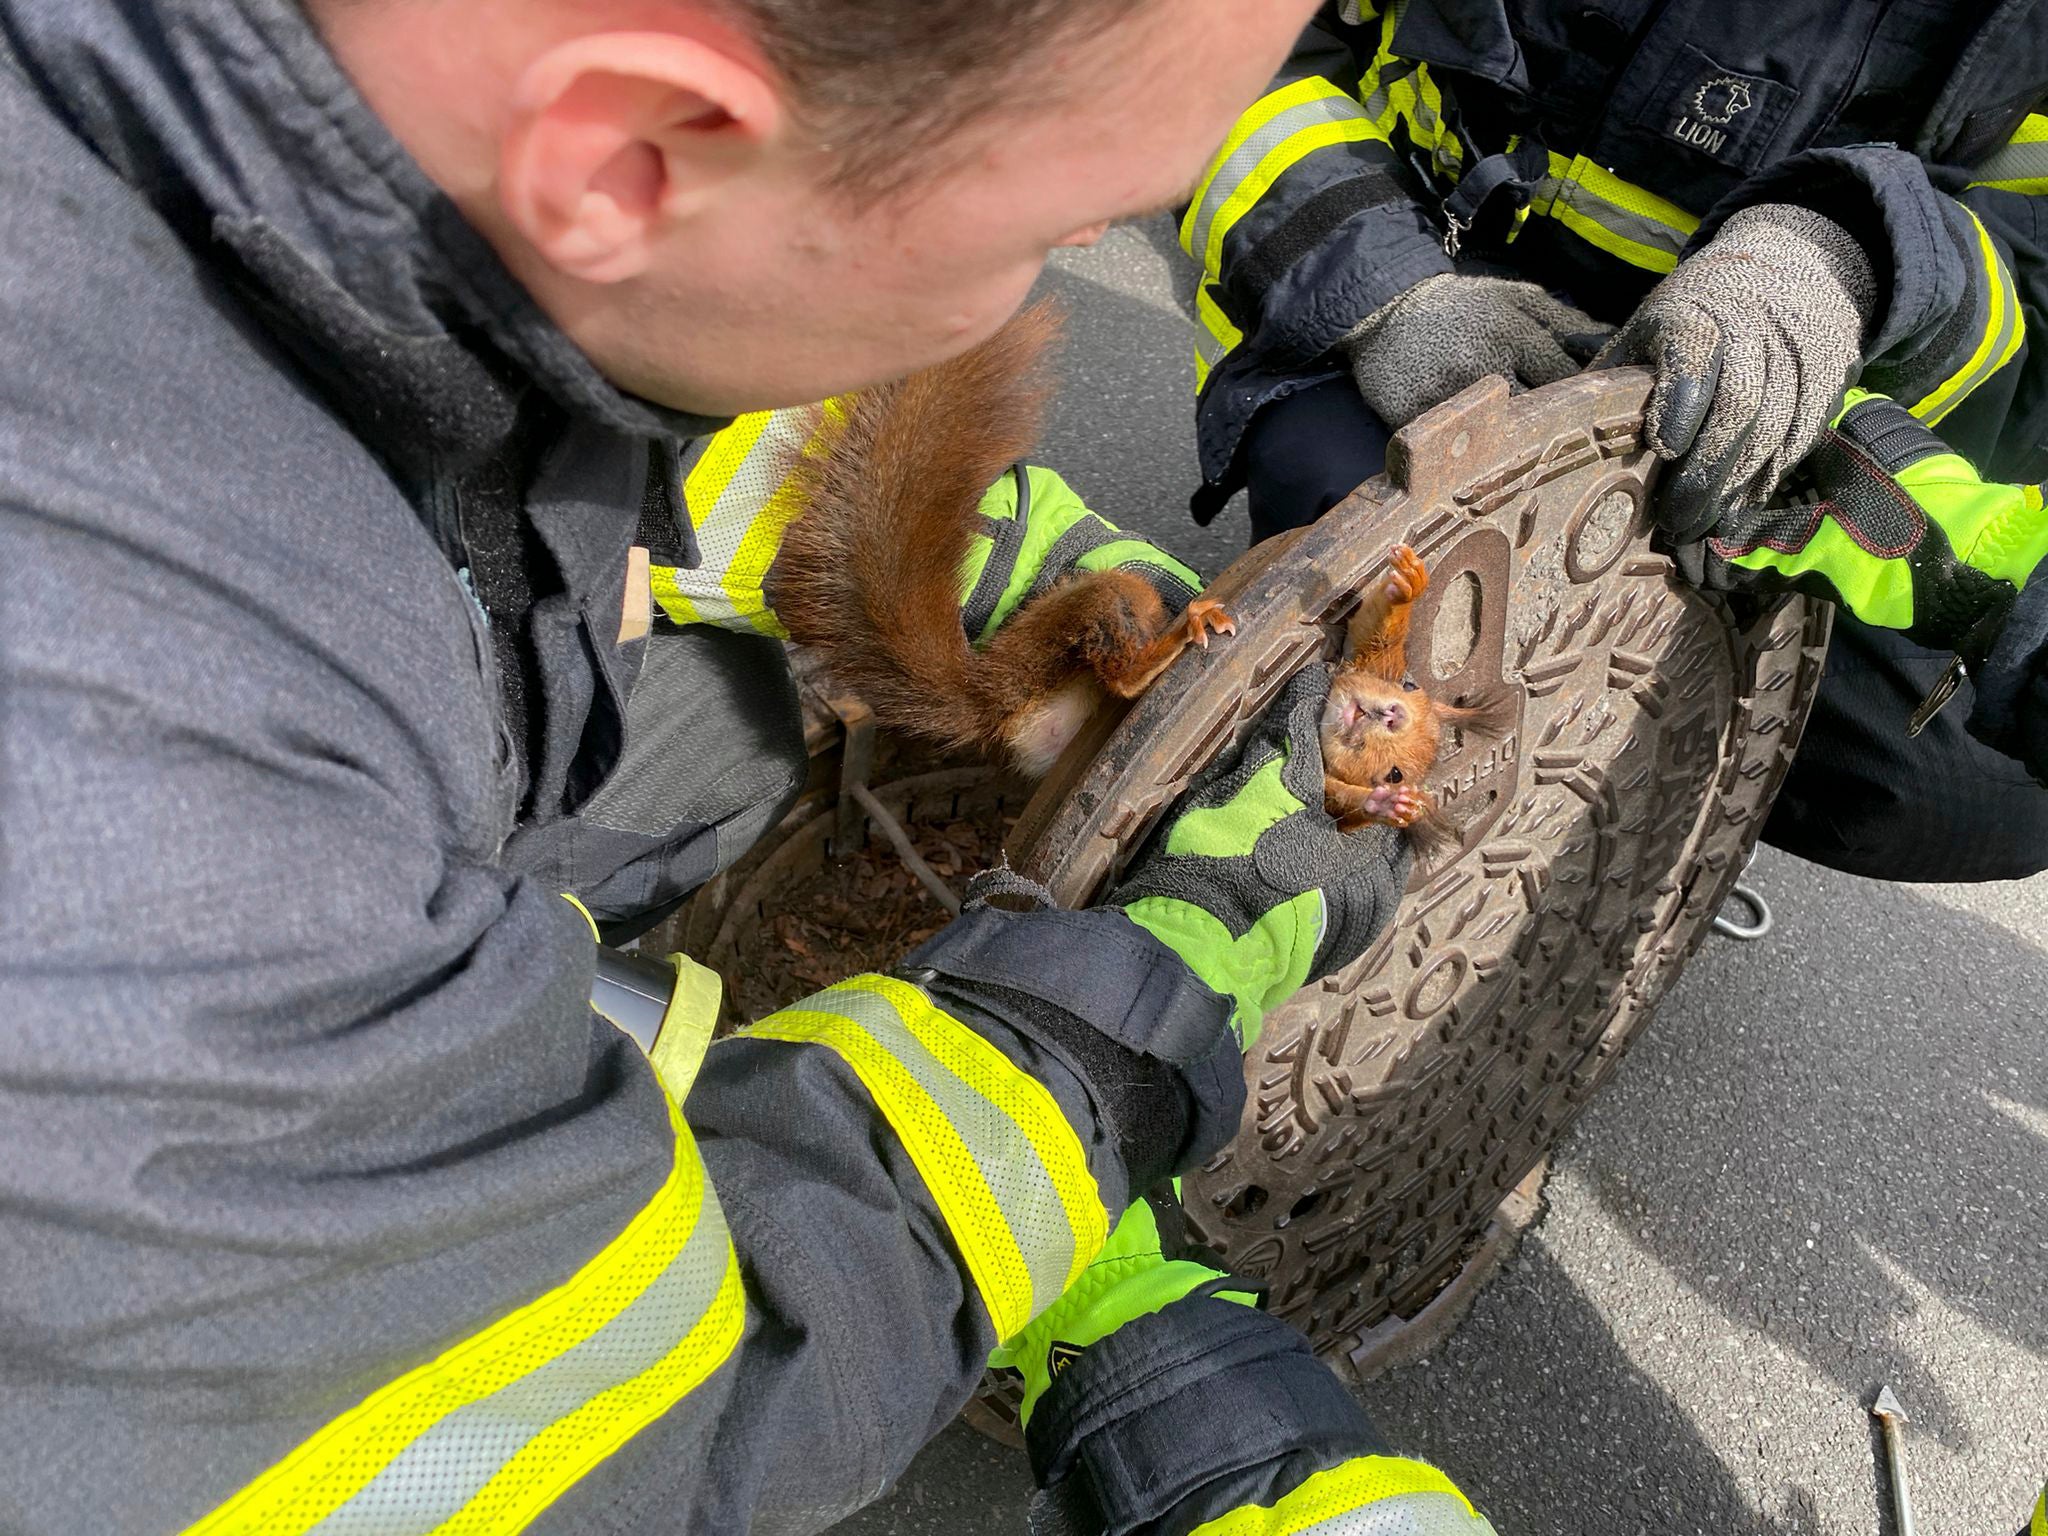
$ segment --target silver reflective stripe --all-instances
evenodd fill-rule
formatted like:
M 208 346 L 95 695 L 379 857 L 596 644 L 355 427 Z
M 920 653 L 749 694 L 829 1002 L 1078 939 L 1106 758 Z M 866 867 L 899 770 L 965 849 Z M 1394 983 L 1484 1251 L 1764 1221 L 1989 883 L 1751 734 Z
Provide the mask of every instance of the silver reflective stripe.
M 1208 248 L 1213 224 L 1234 193 L 1272 151 L 1298 132 L 1321 125 L 1360 119 L 1366 115 L 1358 103 L 1339 94 L 1319 97 L 1284 110 L 1249 136 L 1214 174 L 1193 225 L 1189 247 L 1199 261 Z
M 1558 205 L 1570 208 L 1622 238 L 1676 256 L 1690 237 L 1690 233 L 1634 212 L 1603 197 L 1582 182 L 1552 176 L 1545 178 L 1533 188 L 1533 201 L 1553 209 Z
M 1973 183 L 2042 179 L 2048 179 L 2048 140 L 2034 142 L 2009 144 L 1992 155 L 1972 172 Z
M 1490 1523 L 1473 1513 L 1455 1496 L 1439 1492 L 1410 1492 L 1385 1497 L 1301 1529 L 1297 1536 L 1494 1536 Z
M 835 1014 L 865 1030 L 935 1103 L 965 1145 L 1002 1214 L 1032 1277 L 1033 1315 L 1047 1308 L 1065 1289 L 1076 1255 L 1072 1220 L 1043 1162 L 1023 1130 L 1003 1111 L 945 1065 L 921 1043 L 886 997 L 862 989 L 839 987 L 805 1000 L 794 1012 Z
M 751 617 L 741 615 L 724 583 L 752 526 L 787 478 L 788 472 L 812 435 L 816 416 L 808 407 L 773 411 L 758 437 L 715 493 L 709 507 L 701 505 L 702 487 L 710 471 L 704 461 L 716 451 L 724 432 L 707 440 L 684 480 L 685 500 L 703 558 L 696 569 L 676 569 L 672 574 L 677 590 L 693 604 L 701 620 L 751 632 L 755 627 Z M 758 587 L 760 576 L 750 572 L 749 592 Z
M 1377 124 L 1383 120 L 1391 104 L 1391 87 L 1415 74 L 1420 66 L 1410 61 L 1388 57 L 1381 61 L 1374 91 L 1364 100 L 1363 107 L 1367 116 Z M 1415 103 L 1418 117 L 1433 130 L 1436 119 L 1417 89 Z
M 460 1512 L 531 1439 L 605 1392 L 647 1372 L 677 1348 L 712 1307 L 726 1276 L 730 1246 L 728 1229 L 706 1177 L 692 1233 L 674 1259 L 634 1301 L 588 1338 L 520 1379 L 437 1420 L 356 1494 L 309 1530 L 309 1536 L 424 1536 Z

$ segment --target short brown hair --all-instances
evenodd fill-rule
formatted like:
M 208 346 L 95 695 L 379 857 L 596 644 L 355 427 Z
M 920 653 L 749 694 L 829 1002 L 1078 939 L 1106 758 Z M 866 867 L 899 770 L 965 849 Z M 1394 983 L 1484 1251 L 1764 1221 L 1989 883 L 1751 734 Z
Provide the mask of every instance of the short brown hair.
M 840 161 L 839 180 L 871 189 L 901 181 L 906 168 L 926 160 L 935 144 L 952 131 L 1002 106 L 1057 94 L 1064 82 L 1031 77 L 1023 66 L 1050 42 L 1084 40 L 1151 0 L 723 0 L 792 88 L 799 112 L 831 143 Z

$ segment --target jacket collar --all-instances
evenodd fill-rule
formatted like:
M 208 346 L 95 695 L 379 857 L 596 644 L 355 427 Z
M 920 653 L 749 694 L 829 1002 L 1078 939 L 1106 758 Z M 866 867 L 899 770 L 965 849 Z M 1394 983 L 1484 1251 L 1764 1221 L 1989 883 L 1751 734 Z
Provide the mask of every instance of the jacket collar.
M 402 148 L 355 90 L 292 0 L 0 0 L 0 34 L 24 72 L 75 131 L 210 260 L 225 246 L 232 280 L 301 362 L 317 375 L 365 441 L 401 465 L 474 461 L 504 445 L 529 384 L 537 384 L 574 417 L 640 439 L 700 436 L 724 423 L 668 411 L 620 393 L 539 309 L 483 240 Z

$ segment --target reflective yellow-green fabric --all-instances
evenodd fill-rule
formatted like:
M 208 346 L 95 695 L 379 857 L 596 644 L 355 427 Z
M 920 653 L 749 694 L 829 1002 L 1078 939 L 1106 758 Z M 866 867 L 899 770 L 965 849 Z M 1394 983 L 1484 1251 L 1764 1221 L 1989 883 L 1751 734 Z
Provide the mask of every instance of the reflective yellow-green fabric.
M 1152 1207 L 1141 1201 L 1127 1209 L 1103 1247 L 1075 1282 L 1018 1336 L 997 1349 L 990 1358 L 990 1367 L 1015 1369 L 1025 1378 L 1019 1421 L 1027 1424 L 1058 1367 L 1052 1355 L 1055 1344 L 1081 1349 L 1098 1342 L 1127 1323 L 1158 1312 L 1205 1285 L 1225 1278 L 1221 1273 L 1195 1261 L 1166 1259 Z M 1220 1299 L 1255 1307 L 1258 1298 L 1242 1292 L 1218 1292 Z
M 1892 477 L 1941 531 L 1959 562 L 2022 587 L 2048 552 L 2048 514 L 2044 514 L 2042 486 L 1985 482 L 1967 460 L 1953 452 L 1930 455 L 1897 471 Z M 1777 571 L 1791 578 L 1809 571 L 1826 579 L 1851 611 L 1868 624 L 1903 630 L 1912 627 L 1915 616 L 1911 566 L 1906 559 L 1876 556 L 1852 539 L 1832 517 L 1823 517 L 1811 538 L 1797 552 L 1761 547 L 1729 562 L 1740 569 Z M 1880 397 L 1852 388 L 1835 420 L 1857 403 Z
M 736 1254 L 693 1141 L 672 1101 L 673 1165 L 663 1185 L 620 1234 L 563 1284 L 461 1340 L 339 1416 L 188 1532 L 188 1536 L 505 1536 L 522 1530 L 586 1474 L 698 1386 L 732 1355 L 744 1326 L 744 1300 Z
M 1978 242 L 1977 254 L 1986 287 L 1987 311 L 1984 329 L 1970 355 L 1949 377 L 1917 402 L 1903 402 L 1916 417 L 1930 424 L 1937 423 L 2014 357 L 2025 339 L 2025 322 L 2016 286 L 1986 227 L 1968 208 Z
M 801 499 L 789 473 L 802 455 L 818 451 L 820 420 L 844 408 L 836 399 L 817 406 L 746 414 L 709 439 L 684 476 L 681 495 L 703 558 L 696 569 L 654 565 L 649 574 L 652 597 L 669 619 L 680 625 L 700 623 L 787 638 L 765 595 L 766 580 L 788 525 L 801 512 Z
M 1231 230 L 1288 169 L 1318 152 L 1384 135 L 1368 118 L 1358 102 L 1325 78 L 1307 77 L 1267 94 L 1241 116 L 1200 179 L 1180 227 L 1181 246 L 1203 266 L 1203 293 L 1220 278 L 1223 243 Z M 1208 339 L 1197 347 L 1197 375 L 1204 381 L 1211 365 L 1241 339 L 1241 332 L 1211 297 L 1197 308 Z
M 1467 153 L 1461 141 L 1445 120 L 1442 93 L 1425 63 L 1396 56 L 1391 45 L 1408 7 L 1408 0 L 1396 0 L 1383 15 L 1375 55 L 1361 76 L 1357 93 L 1365 113 L 1375 126 L 1375 136 L 1391 145 L 1396 127 L 1405 127 L 1409 143 L 1429 153 L 1437 173 L 1454 182 L 1463 169 Z
M 1527 213 L 1554 219 L 1579 238 L 1632 265 L 1658 273 L 1669 273 L 1699 222 L 1693 214 L 1641 187 L 1626 181 L 1582 155 L 1570 158 L 1550 151 L 1548 176 L 1534 189 Z
M 1017 1068 L 995 1046 L 935 1006 L 921 990 L 897 979 L 864 975 L 837 985 L 739 1032 L 744 1037 L 820 1047 L 842 1058 L 865 1087 L 919 1172 L 961 1255 L 1000 1339 L 1013 1337 L 1066 1290 L 1103 1245 L 1108 1217 L 1079 1139 L 1044 1086 Z
M 977 643 L 986 642 L 1029 596 L 1053 547 L 1077 524 L 1092 517 L 1108 532 L 1121 533 L 1117 526 L 1091 509 L 1058 473 L 1033 465 L 1025 470 L 1030 485 L 1029 520 L 993 612 L 980 633 L 969 637 Z M 1126 537 L 1095 547 L 1073 562 L 1076 569 L 1095 571 L 1139 563 L 1163 569 L 1197 593 L 1204 584 L 1201 577 L 1186 565 L 1142 539 Z M 984 575 L 996 545 L 987 535 L 976 535 L 961 569 L 960 600 L 964 606 Z M 1001 522 L 1013 521 L 1018 507 L 1015 478 L 1005 474 L 987 491 L 978 508 L 982 517 Z
M 1491 1536 L 1492 1528 L 1441 1470 L 1403 1457 L 1359 1457 L 1310 1477 L 1270 1506 L 1240 1508 L 1196 1528 L 1190 1536 Z
M 717 1024 L 722 996 L 722 979 L 718 973 L 679 953 L 667 958 L 678 974 L 675 987 L 649 1057 L 669 1096 L 679 1104 L 687 1098 Z
M 1370 141 L 1394 148 L 1398 135 L 1429 156 L 1435 171 L 1447 184 L 1458 180 L 1472 155 L 1446 118 L 1442 91 L 1425 63 L 1398 57 L 1391 46 L 1408 1 L 1399 0 L 1382 12 L 1363 4 L 1346 21 L 1380 20 L 1378 45 L 1352 99 L 1326 79 L 1307 77 L 1270 93 L 1245 113 L 1214 156 L 1180 224 L 1181 245 L 1204 269 L 1197 299 L 1196 387 L 1244 337 L 1241 329 L 1216 301 L 1225 237 L 1286 171 L 1316 153 L 1342 153 L 1340 146 Z M 1609 254 L 1651 272 L 1668 273 L 1699 221 L 1694 214 L 1584 157 L 1550 153 L 1548 174 L 1516 216 L 1511 240 L 1532 216 L 1545 217 Z
M 1206 984 L 1237 1002 L 1230 1022 L 1241 1043 L 1254 1039 L 1265 1014 L 1305 985 L 1327 927 L 1328 911 L 1322 891 L 1311 888 L 1267 910 L 1241 934 L 1233 934 L 1225 922 L 1194 902 L 1161 895 L 1147 895 L 1125 906 L 1125 915 L 1177 952 Z M 1250 857 L 1261 834 L 1304 808 L 1283 782 L 1284 760 L 1277 757 L 1252 775 L 1225 804 L 1188 810 L 1172 827 L 1165 845 L 1166 854 L 1221 858 Z
M 2036 113 L 2027 116 L 2009 142 L 1975 169 L 1976 178 L 1969 185 L 2028 195 L 2048 194 L 2048 115 Z

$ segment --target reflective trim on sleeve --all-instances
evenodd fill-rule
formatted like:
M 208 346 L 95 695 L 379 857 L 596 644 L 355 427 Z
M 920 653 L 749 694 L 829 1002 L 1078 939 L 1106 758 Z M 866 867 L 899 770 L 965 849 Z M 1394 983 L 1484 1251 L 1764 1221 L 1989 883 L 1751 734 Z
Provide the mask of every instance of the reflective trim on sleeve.
M 1583 156 L 1571 157 L 1549 152 L 1549 175 L 1534 188 L 1528 212 L 1554 219 L 1584 241 L 1632 265 L 1661 274 L 1675 269 L 1679 252 L 1698 226 L 1698 219 L 1675 204 L 1617 176 Z
M 1464 147 L 1445 121 L 1443 95 L 1424 64 L 1394 57 L 1390 45 L 1408 1 L 1397 0 L 1382 16 L 1370 5 L 1346 13 L 1359 21 L 1379 17 L 1379 48 L 1352 96 L 1324 77 L 1308 76 L 1269 93 L 1241 116 L 1201 179 L 1179 226 L 1182 248 L 1202 265 L 1203 282 L 1197 296 L 1196 383 L 1203 389 L 1211 372 L 1243 338 L 1242 329 L 1219 303 L 1224 243 L 1234 226 L 1265 197 L 1283 175 L 1318 155 L 1348 155 L 1352 145 L 1368 141 L 1392 150 L 1396 128 L 1404 128 L 1409 142 L 1430 154 L 1439 172 L 1454 181 L 1465 161 Z
M 1319 76 L 1308 76 L 1261 99 L 1238 122 L 1198 187 L 1179 231 L 1182 248 L 1202 264 L 1202 272 L 1212 280 L 1223 268 L 1223 239 L 1286 171 L 1321 150 L 1378 136 L 1361 105 Z
M 1270 1506 L 1244 1506 L 1196 1528 L 1189 1536 L 1493 1536 L 1493 1528 L 1444 1474 L 1427 1464 L 1397 1457 L 1362 1457 L 1313 1475 Z
M 2030 195 L 2048 194 L 2048 115 L 2035 113 L 2026 117 L 2010 141 L 1978 166 L 1970 186 Z
M 721 1211 L 681 1115 L 670 1105 L 675 1160 L 666 1182 L 621 1234 L 565 1282 L 377 1392 L 326 1427 L 185 1534 L 195 1536 L 426 1536 L 508 1536 L 523 1529 L 576 1482 L 706 1379 L 732 1355 L 742 1333 L 745 1305 L 736 1257 Z
M 678 625 L 700 623 L 785 638 L 785 632 L 770 607 L 763 589 L 786 528 L 802 508 L 788 472 L 796 459 L 817 444 L 818 406 L 746 414 L 710 438 L 684 476 L 683 501 L 696 533 L 703 562 L 696 568 L 654 567 L 649 582 L 655 602 Z
M 2025 340 L 2025 322 L 2016 286 L 1985 225 L 1967 207 L 1977 235 L 1986 308 L 1985 326 L 1972 353 L 1955 372 L 1909 408 L 1915 417 L 1931 425 L 1937 423 L 2011 360 Z
M 900 980 L 866 975 L 838 985 L 739 1032 L 749 1037 L 822 1047 L 840 1056 L 862 1082 L 916 1166 L 957 1245 L 1001 1341 L 1011 1339 L 1063 1292 L 1099 1251 L 1108 1233 L 1107 1217 L 1082 1144 L 1045 1087 L 1021 1071 L 992 1044 L 936 1007 L 922 991 Z
M 1209 167 L 1181 224 L 1182 247 L 1212 275 L 1219 270 L 1221 244 L 1232 226 L 1266 192 L 1284 171 L 1321 148 L 1375 136 L 1360 104 L 1325 78 L 1310 76 L 1269 94 L 1245 112 Z
M 1243 332 L 1223 311 L 1208 282 L 1204 282 L 1197 292 L 1196 307 L 1199 324 L 1196 335 L 1196 379 L 1198 391 L 1204 386 L 1213 367 L 1243 340 Z

